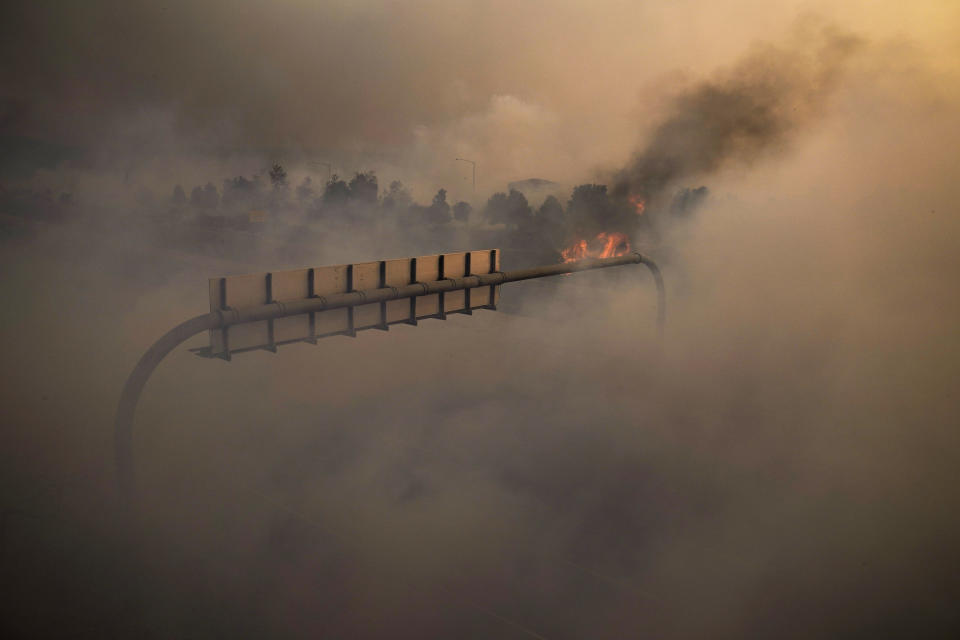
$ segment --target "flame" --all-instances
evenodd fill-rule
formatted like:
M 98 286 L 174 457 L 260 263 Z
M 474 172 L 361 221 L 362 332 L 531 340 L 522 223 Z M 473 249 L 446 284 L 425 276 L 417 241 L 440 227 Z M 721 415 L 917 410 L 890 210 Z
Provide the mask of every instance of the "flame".
M 631 204 L 634 205 L 635 211 L 637 216 L 643 215 L 645 211 L 645 200 L 638 195 L 631 195 L 628 199 Z
M 582 238 L 575 241 L 565 249 L 561 250 L 561 256 L 565 264 L 586 258 L 605 258 L 621 256 L 630 252 L 630 243 L 625 234 L 618 232 L 601 232 L 590 242 Z

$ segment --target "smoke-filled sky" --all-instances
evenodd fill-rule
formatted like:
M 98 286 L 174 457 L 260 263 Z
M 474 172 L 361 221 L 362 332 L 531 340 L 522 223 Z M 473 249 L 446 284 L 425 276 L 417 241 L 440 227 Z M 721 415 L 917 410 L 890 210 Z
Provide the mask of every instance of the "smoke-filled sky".
M 343 171 L 373 167 L 385 181 L 400 176 L 423 196 L 470 175 L 452 157 L 477 158 L 482 196 L 515 179 L 540 176 L 570 185 L 593 179 L 655 197 L 678 186 L 707 185 L 711 194 L 688 220 L 663 226 L 651 251 L 664 268 L 669 300 L 666 340 L 655 341 L 652 283 L 643 271 L 504 286 L 502 310 L 302 344 L 210 361 L 176 349 L 150 379 L 137 415 L 134 446 L 141 485 L 139 537 L 131 537 L 114 492 L 112 420 L 120 388 L 140 354 L 172 324 L 207 310 L 207 277 L 269 268 L 156 241 L 152 227 L 125 209 L 98 222 L 93 199 L 79 222 L 40 223 L 20 212 L 0 211 L 0 315 L 2 560 L 16 592 L 0 604 L 5 635 L 90 637 L 583 638 L 957 637 L 960 564 L 960 423 L 957 277 L 960 273 L 960 6 L 955 2 L 686 2 L 114 2 L 5 4 L 0 15 L 0 135 L 18 150 L 26 139 L 75 150 L 70 166 L 52 166 L 18 180 L 38 188 L 67 174 L 97 185 L 107 208 L 122 200 L 123 179 L 164 188 L 215 181 L 272 161 L 331 160 Z M 330 232 L 311 257 L 315 264 L 401 256 L 415 250 L 390 234 L 376 240 Z
M 906 46 L 899 55 L 921 60 L 935 73 L 956 73 L 958 9 L 955 2 L 919 2 L 897 7 L 870 2 L 719 2 L 509 2 L 265 1 L 207 2 L 54 2 L 8 3 L 2 11 L 0 125 L 4 134 L 25 135 L 101 151 L 109 160 L 136 151 L 138 155 L 212 155 L 255 153 L 277 158 L 321 158 L 344 170 L 386 168 L 434 188 L 463 179 L 468 167 L 451 162 L 453 157 L 471 157 L 479 162 L 481 185 L 490 191 L 511 180 L 540 176 L 574 184 L 619 167 L 655 123 L 655 111 L 682 89 L 734 64 L 764 40 L 768 46 L 789 46 L 788 40 L 819 23 L 877 47 Z

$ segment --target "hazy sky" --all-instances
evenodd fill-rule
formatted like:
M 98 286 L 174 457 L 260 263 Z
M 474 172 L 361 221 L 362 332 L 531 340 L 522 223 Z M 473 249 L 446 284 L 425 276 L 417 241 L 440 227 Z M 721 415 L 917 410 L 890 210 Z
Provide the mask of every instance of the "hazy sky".
M 916 62 L 955 75 L 960 59 L 960 5 L 949 0 L 902 3 L 794 1 L 773 2 L 684 0 L 666 3 L 605 0 L 597 2 L 499 1 L 470 2 L 298 1 L 109 2 L 8 2 L 0 17 L 0 131 L 101 149 L 165 153 L 255 152 L 290 158 L 303 152 L 337 160 L 358 154 L 381 166 L 416 167 L 420 177 L 439 182 L 463 178 L 450 156 L 476 157 L 484 184 L 537 175 L 572 182 L 623 164 L 673 92 L 733 64 L 759 41 L 780 43 L 805 22 L 831 25 L 880 48 L 899 42 Z

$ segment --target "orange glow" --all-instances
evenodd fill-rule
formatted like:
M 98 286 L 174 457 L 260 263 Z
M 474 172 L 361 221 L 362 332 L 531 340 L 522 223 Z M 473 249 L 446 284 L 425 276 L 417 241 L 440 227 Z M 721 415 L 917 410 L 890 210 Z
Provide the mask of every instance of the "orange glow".
M 629 202 L 634 205 L 636 215 L 643 215 L 645 211 L 645 200 L 637 195 L 633 195 L 628 198 Z
M 564 263 L 572 262 L 586 258 L 605 258 L 621 256 L 627 254 L 630 250 L 630 244 L 625 234 L 618 232 L 600 232 L 595 239 L 589 242 L 585 239 L 578 239 L 560 252 Z

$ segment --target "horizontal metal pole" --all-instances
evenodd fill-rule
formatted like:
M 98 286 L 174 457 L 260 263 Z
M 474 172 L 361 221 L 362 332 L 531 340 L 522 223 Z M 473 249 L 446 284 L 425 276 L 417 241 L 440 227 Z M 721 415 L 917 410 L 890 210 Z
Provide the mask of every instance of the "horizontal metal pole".
M 454 291 L 597 269 L 613 267 L 628 264 L 653 263 L 639 252 L 623 256 L 582 260 L 575 262 L 550 265 L 512 271 L 456 277 L 395 287 L 378 288 L 316 297 L 286 302 L 277 302 L 234 309 L 221 310 L 210 314 L 221 316 L 216 327 L 221 327 L 276 318 L 400 299 L 410 298 L 444 292 Z

